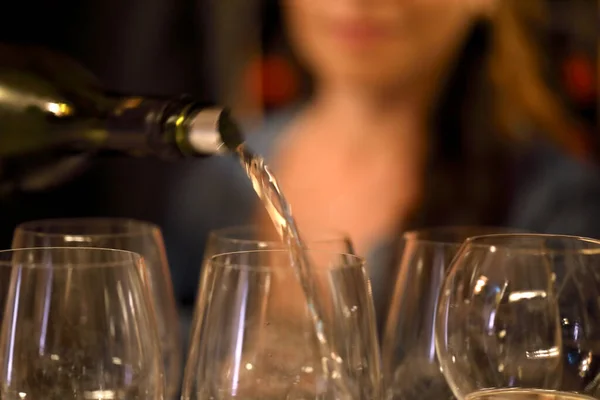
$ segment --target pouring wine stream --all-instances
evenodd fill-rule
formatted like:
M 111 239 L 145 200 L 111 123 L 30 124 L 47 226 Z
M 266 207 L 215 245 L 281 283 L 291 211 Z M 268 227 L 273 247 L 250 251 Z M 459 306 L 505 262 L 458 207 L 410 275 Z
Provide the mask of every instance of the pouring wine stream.
M 355 392 L 348 385 L 343 367 L 343 360 L 329 345 L 326 326 L 322 320 L 323 310 L 315 291 L 315 281 L 310 261 L 305 251 L 305 247 L 291 212 L 291 208 L 283 195 L 273 174 L 265 163 L 264 159 L 252 151 L 244 144 L 242 135 L 239 128 L 233 123 L 227 112 L 222 112 L 225 117 L 219 120 L 218 127 L 226 147 L 235 152 L 239 159 L 258 196 L 265 207 L 279 235 L 288 248 L 290 256 L 290 263 L 301 286 L 305 296 L 317 339 L 323 370 L 329 382 L 333 383 L 337 399 L 356 399 Z

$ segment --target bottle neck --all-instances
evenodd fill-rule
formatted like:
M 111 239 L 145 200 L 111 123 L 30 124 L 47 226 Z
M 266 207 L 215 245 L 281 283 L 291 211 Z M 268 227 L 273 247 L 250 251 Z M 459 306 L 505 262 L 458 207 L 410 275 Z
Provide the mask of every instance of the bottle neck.
M 110 111 L 105 122 L 105 129 L 106 135 L 101 146 L 103 150 L 129 154 L 135 156 L 155 156 L 165 159 L 175 159 L 187 156 L 203 156 L 191 146 L 189 141 L 191 126 L 196 116 L 203 108 L 200 104 L 186 97 L 171 99 L 166 99 L 138 97 L 123 97 L 116 102 L 116 106 Z

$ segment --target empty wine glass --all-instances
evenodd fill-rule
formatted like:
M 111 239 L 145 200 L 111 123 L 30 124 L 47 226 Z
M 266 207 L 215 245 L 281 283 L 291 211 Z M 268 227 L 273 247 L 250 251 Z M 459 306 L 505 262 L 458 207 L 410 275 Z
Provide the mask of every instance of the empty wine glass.
M 242 225 L 210 231 L 205 249 L 203 263 L 204 267 L 214 255 L 219 254 L 243 251 L 268 250 L 285 249 L 286 247 L 272 227 L 262 227 L 258 225 Z M 350 238 L 342 232 L 330 229 L 318 229 L 314 228 L 303 230 L 303 238 L 310 248 L 326 252 L 345 254 L 353 254 L 354 250 Z M 199 341 L 199 331 L 202 320 L 202 314 L 206 308 L 204 304 L 207 300 L 208 293 L 203 284 L 206 280 L 200 279 L 198 292 L 194 309 L 194 313 L 189 331 L 188 348 L 188 354 L 195 354 Z M 193 378 L 184 376 L 184 381 Z M 188 362 L 195 357 L 187 357 Z M 203 267 L 203 272 L 207 269 Z
M 576 237 L 553 235 L 515 234 L 482 236 L 468 239 L 459 251 L 444 282 L 437 313 L 435 332 L 437 352 L 443 372 L 456 396 L 461 400 L 478 390 L 494 388 L 521 388 L 555 390 L 580 393 L 600 398 L 600 359 L 598 350 L 600 341 L 600 241 Z
M 182 399 L 295 399 L 333 399 L 332 384 L 323 368 L 322 360 L 332 356 L 320 354 L 313 322 L 308 312 L 308 304 L 290 263 L 290 253 L 284 249 L 240 252 L 216 255 L 207 263 L 202 277 L 203 285 L 208 294 L 200 325 L 196 351 L 191 354 L 186 368 Z M 375 328 L 374 310 L 362 258 L 350 255 L 307 251 L 312 263 L 316 285 L 315 290 L 324 312 L 323 318 L 331 349 L 342 358 L 338 360 L 343 372 L 344 384 L 357 390 L 356 399 L 378 399 L 380 387 L 379 354 Z M 282 293 L 287 298 L 282 307 Z M 290 307 L 291 298 L 295 303 Z
M 164 382 L 157 331 L 152 302 L 144 282 L 146 270 L 139 255 L 126 251 L 92 248 L 38 248 L 0 251 L 0 269 L 10 272 L 10 279 L 0 283 L 6 302 L 0 334 L 0 398 L 8 400 L 38 399 L 53 400 L 113 399 L 120 400 L 161 400 L 164 395 Z
M 179 322 L 170 273 L 162 236 L 160 229 L 151 223 L 129 219 L 111 218 L 75 218 L 71 219 L 52 219 L 26 222 L 16 227 L 13 238 L 13 248 L 34 247 L 84 247 L 107 248 L 126 250 L 141 254 L 147 269 L 148 280 L 155 307 L 167 384 L 167 399 L 175 399 L 179 394 L 180 390 L 182 366 L 182 343 Z
M 387 398 L 397 400 L 444 400 L 454 397 L 440 370 L 440 366 L 435 353 L 434 328 L 435 315 L 440 289 L 450 263 L 461 245 L 468 237 L 486 234 L 516 232 L 510 228 L 450 226 L 405 232 L 400 242 L 398 262 L 395 281 L 387 315 L 384 321 L 382 348 L 383 376 L 386 381 Z

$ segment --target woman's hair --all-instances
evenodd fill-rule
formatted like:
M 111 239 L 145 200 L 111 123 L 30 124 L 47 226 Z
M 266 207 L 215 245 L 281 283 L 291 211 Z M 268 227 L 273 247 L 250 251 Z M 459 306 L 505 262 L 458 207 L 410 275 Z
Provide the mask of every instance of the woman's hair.
M 506 132 L 514 132 L 514 127 L 524 123 L 532 125 L 536 132 L 544 132 L 555 143 L 571 152 L 579 153 L 585 149 L 581 148 L 582 142 L 577 132 L 578 126 L 577 122 L 548 83 L 549 68 L 545 64 L 546 55 L 541 50 L 541 45 L 546 42 L 543 33 L 547 31 L 548 11 L 541 0 L 500 0 L 491 21 L 494 32 L 491 39 L 487 68 L 496 101 L 494 117 L 498 125 Z
M 413 222 L 417 225 L 447 223 L 451 224 L 480 223 L 492 225 L 502 223 L 511 201 L 511 194 L 518 183 L 515 179 L 524 172 L 513 169 L 528 167 L 514 163 L 514 156 L 530 146 L 543 146 L 545 140 L 573 155 L 585 155 L 586 146 L 578 131 L 577 123 L 556 91 L 551 88 L 552 72 L 541 49 L 545 39 L 545 11 L 541 0 L 500 0 L 493 18 L 481 18 L 475 22 L 440 93 L 436 106 L 431 116 L 432 140 L 425 201 Z
M 560 96 L 550 87 L 551 71 L 541 50 L 544 37 L 546 16 L 543 2 L 539 0 L 498 0 L 496 12 L 489 18 L 483 16 L 474 23 L 441 89 L 431 116 L 431 154 L 427 176 L 424 202 L 409 224 L 409 228 L 415 226 L 449 224 L 483 224 L 494 225 L 502 222 L 509 203 L 510 188 L 516 184 L 512 180 L 511 162 L 515 149 L 536 140 L 535 135 L 544 136 L 556 145 L 573 153 L 580 153 L 585 146 L 577 138 L 577 123 L 563 103 Z M 269 13 L 269 23 L 263 32 L 266 46 L 274 43 L 285 52 L 289 50 L 281 24 L 281 10 L 277 0 L 269 0 L 265 5 Z M 293 63 L 297 63 L 290 51 Z

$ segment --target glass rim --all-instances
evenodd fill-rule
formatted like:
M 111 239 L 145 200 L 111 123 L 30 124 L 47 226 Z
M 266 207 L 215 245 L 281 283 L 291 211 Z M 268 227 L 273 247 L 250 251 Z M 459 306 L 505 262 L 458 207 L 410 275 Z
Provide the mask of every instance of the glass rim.
M 156 224 L 146 221 L 131 218 L 119 217 L 75 217 L 71 218 L 51 218 L 34 220 L 28 221 L 18 224 L 14 230 L 15 234 L 20 231 L 24 234 L 42 238 L 54 238 L 68 236 L 82 236 L 98 238 L 115 237 L 131 237 L 144 235 L 156 230 L 160 232 L 160 228 Z M 57 227 L 57 228 L 70 227 L 74 227 L 79 226 L 87 228 L 92 228 L 95 226 L 127 228 L 119 232 L 105 233 L 81 232 L 76 229 L 70 232 L 45 232 L 37 229 Z
M 474 225 L 451 225 L 447 226 L 436 226 L 406 231 L 402 234 L 402 240 L 407 241 L 415 241 L 419 243 L 426 244 L 448 246 L 461 246 L 468 238 L 473 237 L 510 234 L 524 234 L 526 231 L 519 230 L 518 228 L 514 228 L 498 226 L 492 226 L 484 225 L 480 226 Z M 436 237 L 446 235 L 450 236 L 459 233 L 479 232 L 481 233 L 470 236 L 466 236 L 461 240 L 447 240 Z M 483 231 L 496 232 L 498 233 L 482 234 Z
M 502 388 L 490 388 L 482 389 L 468 395 L 467 397 L 474 395 L 480 396 L 481 395 L 490 396 L 510 394 L 524 394 L 547 395 L 552 396 L 552 399 L 557 400 L 560 398 L 558 396 L 564 395 L 565 393 L 558 390 L 546 389 L 531 388 L 515 387 L 504 387 Z M 569 395 L 577 399 L 581 398 L 581 400 L 588 399 L 586 398 L 590 397 L 585 394 L 581 393 L 569 392 L 565 392 Z
M 248 233 L 254 231 L 261 231 L 261 226 L 254 224 L 244 224 L 210 230 L 209 236 L 220 241 L 227 241 L 236 244 L 262 244 L 266 247 L 276 244 L 279 244 L 283 242 L 274 239 L 272 240 L 266 240 L 245 238 L 235 237 L 234 235 L 241 233 Z M 325 243 L 335 241 L 340 239 L 350 240 L 349 235 L 343 231 L 324 227 L 320 227 L 316 229 L 327 234 L 339 234 L 339 238 L 335 237 L 312 240 L 309 240 L 308 243 Z M 312 229 L 308 229 L 308 232 L 312 232 Z M 300 234 L 302 235 L 303 230 L 300 230 Z
M 46 252 L 52 253 L 56 251 L 65 252 L 63 251 L 79 252 L 83 251 L 94 252 L 101 254 L 118 254 L 122 256 L 122 260 L 96 261 L 89 261 L 80 263 L 76 262 L 59 262 L 55 264 L 36 260 L 32 262 L 27 261 L 19 262 L 17 267 L 27 269 L 65 269 L 74 267 L 80 269 L 105 268 L 115 268 L 136 265 L 144 259 L 140 254 L 131 251 L 118 249 L 94 247 L 67 247 L 53 246 L 51 247 L 31 247 L 8 249 L 0 250 L 0 268 L 5 267 L 13 268 L 16 267 L 14 260 L 2 260 L 3 255 L 23 253 L 23 254 L 32 253 L 38 253 L 42 254 Z
M 229 252 L 216 254 L 211 256 L 208 261 L 208 265 L 220 268 L 225 268 L 239 270 L 262 272 L 277 270 L 283 268 L 282 266 L 270 265 L 249 265 L 238 262 L 234 263 L 227 263 L 220 260 L 237 255 L 246 255 L 263 253 L 266 254 L 272 254 L 276 253 L 283 254 L 289 254 L 289 251 L 285 249 L 260 249 L 258 250 L 250 250 Z M 318 250 L 304 249 L 310 254 L 323 254 L 331 256 L 340 256 L 351 261 L 342 265 L 329 266 L 325 267 L 317 263 L 316 271 L 334 271 L 348 269 L 359 269 L 364 267 L 366 263 L 365 258 L 351 253 L 337 252 Z M 290 269 L 290 273 L 295 273 Z
M 495 251 L 500 250 L 518 253 L 553 254 L 568 254 L 591 255 L 600 255 L 600 240 L 581 236 L 557 234 L 529 233 L 507 233 L 505 234 L 494 234 L 474 236 L 467 239 L 462 245 L 462 249 L 475 248 L 479 248 L 490 249 L 490 251 Z M 482 241 L 491 240 L 495 240 L 512 239 L 510 238 L 537 239 L 549 239 L 560 240 L 561 242 L 582 243 L 592 245 L 592 248 L 568 249 L 559 249 L 547 248 L 541 249 L 537 246 L 533 247 L 524 246 L 512 247 L 507 244 L 490 242 L 488 243 L 481 243 Z

